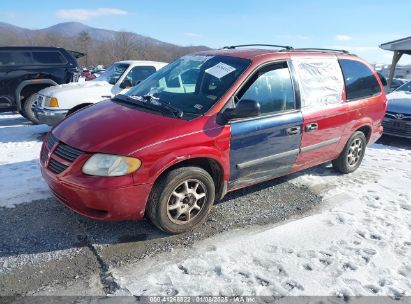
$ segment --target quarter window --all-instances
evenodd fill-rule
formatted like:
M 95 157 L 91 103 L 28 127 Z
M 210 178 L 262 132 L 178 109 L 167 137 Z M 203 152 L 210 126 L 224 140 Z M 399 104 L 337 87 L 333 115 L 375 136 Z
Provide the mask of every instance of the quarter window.
M 360 62 L 352 60 L 342 59 L 339 62 L 344 76 L 346 91 L 347 100 L 352 100 L 372 96 L 377 94 L 381 92 L 381 88 L 373 73 L 367 66 Z
M 12 51 L 10 52 L 0 52 L 0 66 L 5 66 L 24 65 L 28 65 L 32 63 L 31 61 L 31 57 L 30 52 L 16 51 Z
M 65 64 L 67 61 L 65 57 L 59 52 L 51 51 L 43 51 L 41 52 L 32 52 L 33 59 L 35 64 Z
M 257 72 L 241 90 L 238 96 L 237 96 L 239 100 L 250 99 L 259 102 L 261 109 L 261 115 L 266 115 L 290 110 L 295 109 L 295 100 L 291 77 L 286 63 L 280 63 L 282 64 L 277 64 L 266 67 Z

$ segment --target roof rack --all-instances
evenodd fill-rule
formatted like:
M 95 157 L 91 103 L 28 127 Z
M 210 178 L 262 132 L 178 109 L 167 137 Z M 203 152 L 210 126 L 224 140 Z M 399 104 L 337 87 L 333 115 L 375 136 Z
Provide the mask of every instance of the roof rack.
M 289 46 L 280 45 L 264 44 L 248 44 L 244 45 L 238 45 L 226 46 L 221 49 L 234 49 L 242 47 L 250 47 L 259 46 L 270 47 L 281 48 L 287 50 L 293 50 L 293 47 Z
M 317 52 L 333 52 L 340 53 L 349 54 L 349 51 L 345 50 L 336 49 L 320 48 L 296 48 L 291 50 L 296 51 L 300 51 Z

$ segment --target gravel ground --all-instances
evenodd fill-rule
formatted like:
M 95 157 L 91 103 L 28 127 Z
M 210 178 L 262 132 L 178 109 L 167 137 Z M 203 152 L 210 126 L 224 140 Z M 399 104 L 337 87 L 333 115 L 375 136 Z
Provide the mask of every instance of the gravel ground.
M 294 186 L 285 177 L 231 193 L 213 208 L 207 222 L 191 232 L 175 236 L 170 236 L 158 230 L 148 222 L 101 222 L 89 220 L 72 212 L 53 199 L 41 200 L 19 205 L 12 209 L 0 208 L 0 295 L 33 294 L 59 294 L 63 291 L 69 294 L 70 285 L 73 290 L 87 290 L 93 294 L 110 294 L 117 291 L 118 286 L 111 276 L 110 267 L 123 266 L 162 252 L 170 251 L 180 247 L 189 247 L 196 241 L 204 239 L 226 231 L 242 227 L 278 223 L 295 216 L 300 217 L 312 211 L 321 201 L 319 197 L 305 188 Z

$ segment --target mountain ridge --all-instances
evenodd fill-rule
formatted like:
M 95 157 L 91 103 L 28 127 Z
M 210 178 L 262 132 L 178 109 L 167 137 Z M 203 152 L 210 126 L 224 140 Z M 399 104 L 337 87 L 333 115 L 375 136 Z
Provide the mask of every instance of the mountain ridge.
M 170 62 L 177 58 L 186 54 L 211 49 L 206 46 L 201 45 L 193 46 L 182 46 L 163 41 L 136 33 L 127 31 L 118 31 L 92 27 L 88 25 L 78 22 L 67 22 L 59 23 L 45 28 L 37 29 L 30 29 L 3 22 L 0 22 L 0 46 L 56 46 L 88 54 L 85 58 L 80 59 L 81 64 L 85 65 L 96 64 L 110 64 L 114 61 L 133 59 L 144 60 L 153 60 Z
M 161 44 L 165 44 L 177 46 L 182 47 L 203 47 L 208 49 L 208 47 L 201 45 L 197 45 L 183 46 L 175 44 L 169 42 L 165 42 L 151 37 L 128 31 L 120 31 L 112 30 L 101 28 L 93 27 L 83 23 L 79 22 L 64 22 L 55 24 L 48 27 L 37 29 L 31 29 L 18 26 L 8 23 L 0 21 L 0 35 L 2 30 L 6 29 L 10 30 L 14 32 L 25 32 L 48 33 L 62 35 L 66 37 L 74 37 L 78 36 L 82 32 L 88 32 L 93 39 L 100 40 L 107 39 L 111 39 L 117 34 L 122 32 L 126 32 L 135 36 L 141 39 L 147 39 Z

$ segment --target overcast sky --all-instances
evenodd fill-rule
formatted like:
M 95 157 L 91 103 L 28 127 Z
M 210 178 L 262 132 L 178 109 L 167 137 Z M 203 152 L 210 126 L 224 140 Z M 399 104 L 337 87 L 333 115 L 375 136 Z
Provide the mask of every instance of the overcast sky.
M 76 21 L 95 27 L 130 31 L 180 45 L 206 45 L 212 47 L 220 47 L 230 44 L 260 43 L 284 44 L 299 47 L 323 47 L 347 49 L 363 57 L 372 63 L 390 63 L 393 53 L 378 49 L 379 44 L 411 35 L 411 0 L 383 1 L 379 0 L 347 1 L 314 1 L 292 0 L 285 1 L 265 0 L 209 0 L 205 1 L 185 0 L 126 0 L 122 1 L 106 0 L 86 0 L 54 1 L 50 0 L 28 1 L 0 1 L 0 21 L 23 27 L 35 29 L 47 27 L 61 22 Z M 404 56 L 400 64 L 411 63 L 411 56 Z

